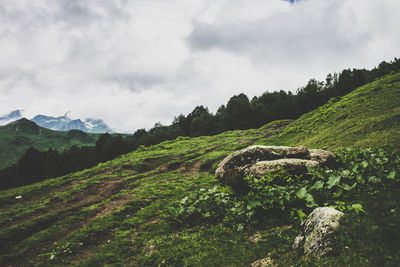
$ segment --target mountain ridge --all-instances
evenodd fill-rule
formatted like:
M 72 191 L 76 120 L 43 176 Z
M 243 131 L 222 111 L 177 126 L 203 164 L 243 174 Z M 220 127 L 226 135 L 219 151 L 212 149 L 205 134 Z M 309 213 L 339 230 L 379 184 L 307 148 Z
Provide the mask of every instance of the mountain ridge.
M 15 110 L 6 115 L 1 116 L 0 119 L 0 126 L 3 125 L 9 124 L 10 123 L 21 118 L 22 118 L 21 111 L 22 110 Z
M 63 116 L 55 117 L 43 115 L 37 115 L 30 120 L 45 128 L 60 131 L 67 131 L 75 129 L 90 133 L 112 133 L 112 130 L 108 128 L 108 126 L 100 119 L 93 119 L 89 118 L 83 121 L 80 119 L 71 119 L 67 116 L 68 112 Z
M 40 114 L 36 115 L 30 120 L 34 122 L 38 125 L 45 128 L 57 131 L 67 131 L 75 129 L 90 133 L 113 133 L 113 131 L 107 126 L 103 120 L 99 119 L 88 118 L 84 120 L 78 119 L 72 119 L 68 117 L 68 111 L 65 115 L 56 117 L 44 115 Z M 21 110 L 14 110 L 8 114 L 0 117 L 0 126 L 3 126 L 20 119 L 24 117 Z

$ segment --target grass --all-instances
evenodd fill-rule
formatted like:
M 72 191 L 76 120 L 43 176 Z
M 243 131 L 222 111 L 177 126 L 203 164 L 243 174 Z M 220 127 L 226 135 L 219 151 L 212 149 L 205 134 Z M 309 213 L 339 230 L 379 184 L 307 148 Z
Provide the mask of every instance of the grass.
M 313 147 L 324 146 L 330 149 L 335 149 L 347 147 L 370 147 L 383 146 L 400 147 L 400 140 L 397 136 L 400 129 L 400 108 L 399 104 L 400 94 L 400 74 L 396 73 L 377 80 L 361 87 L 344 97 L 331 99 L 327 104 L 313 111 L 302 116 L 287 127 L 278 135 L 270 140 L 265 140 L 264 143 L 286 143 L 292 145 L 305 145 L 309 147 Z
M 399 260 L 396 251 L 388 247 L 389 241 L 396 237 L 400 229 L 397 191 L 385 192 L 372 198 L 369 210 L 370 216 L 348 216 L 337 242 L 351 248 L 347 251 L 338 251 L 336 256 L 317 259 L 300 255 L 290 248 L 300 225 L 281 225 L 277 227 L 266 227 L 239 232 L 226 225 L 219 223 L 184 226 L 171 222 L 169 208 L 189 193 L 200 188 L 211 188 L 218 184 L 213 172 L 222 159 L 235 151 L 253 144 L 278 145 L 305 145 L 312 148 L 327 147 L 334 151 L 348 146 L 357 147 L 398 147 L 400 143 L 399 131 L 400 101 L 400 73 L 383 78 L 360 88 L 343 98 L 332 100 L 324 106 L 293 121 L 287 120 L 274 122 L 260 128 L 243 131 L 232 131 L 213 136 L 191 138 L 181 137 L 149 147 L 142 147 L 135 151 L 87 170 L 25 186 L 0 192 L 0 266 L 15 265 L 50 266 L 59 265 L 90 266 L 110 265 L 147 266 L 245 266 L 268 256 L 274 262 L 284 266 L 295 265 L 352 265 L 356 264 L 374 266 L 382 264 L 393 265 Z M 373 203 L 384 203 L 381 209 Z

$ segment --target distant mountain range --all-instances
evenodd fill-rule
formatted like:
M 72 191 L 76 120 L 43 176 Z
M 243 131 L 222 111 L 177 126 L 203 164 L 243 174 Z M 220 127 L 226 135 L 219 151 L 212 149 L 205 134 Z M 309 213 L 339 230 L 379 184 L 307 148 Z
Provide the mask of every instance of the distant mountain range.
M 22 118 L 21 111 L 19 110 L 14 110 L 16 111 L 12 111 L 10 114 L 0 117 L 0 125 L 5 125 Z
M 90 133 L 103 133 L 107 132 L 110 133 L 113 131 L 100 119 L 94 119 L 88 118 L 83 121 L 79 119 L 72 119 L 67 116 L 69 112 L 68 112 L 63 116 L 55 117 L 43 115 L 37 115 L 30 120 L 42 127 L 57 131 L 79 130 Z M 0 117 L 0 125 L 5 125 L 22 118 L 21 110 L 14 110 L 10 114 Z

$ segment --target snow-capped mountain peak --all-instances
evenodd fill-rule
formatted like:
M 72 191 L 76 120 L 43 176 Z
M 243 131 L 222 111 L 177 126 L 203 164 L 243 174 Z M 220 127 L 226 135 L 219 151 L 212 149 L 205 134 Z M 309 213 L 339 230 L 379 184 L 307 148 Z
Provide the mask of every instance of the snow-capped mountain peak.
M 113 131 L 100 119 L 92 119 L 90 118 L 83 121 L 79 119 L 72 119 L 67 116 L 71 111 L 67 111 L 64 116 L 54 117 L 42 115 L 37 115 L 31 120 L 36 123 L 40 126 L 54 130 L 61 131 L 67 131 L 75 129 L 81 130 L 85 132 L 96 133 L 103 133 L 107 132 L 110 133 Z
M 72 119 L 67 116 L 72 112 L 68 110 L 63 116 L 55 117 L 43 115 L 37 115 L 30 120 L 42 127 L 58 131 L 67 131 L 75 129 L 81 130 L 85 132 L 94 133 L 104 133 L 106 132 L 111 133 L 112 131 L 101 119 L 97 119 L 89 118 L 83 121 L 80 119 Z M 22 114 L 22 110 L 15 110 L 7 114 L 0 117 L 0 126 L 8 124 L 23 118 Z

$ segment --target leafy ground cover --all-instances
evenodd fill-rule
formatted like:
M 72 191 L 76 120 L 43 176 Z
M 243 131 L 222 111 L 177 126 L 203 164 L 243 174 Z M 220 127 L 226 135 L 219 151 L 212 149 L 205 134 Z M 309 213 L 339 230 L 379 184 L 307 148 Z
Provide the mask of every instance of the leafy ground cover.
M 291 239 L 287 240 L 286 249 L 276 256 L 277 262 L 287 264 L 295 264 L 299 260 L 308 265 L 331 264 L 335 265 L 339 263 L 352 266 L 365 265 L 375 265 L 396 266 L 400 261 L 400 247 L 397 241 L 400 236 L 399 231 L 400 217 L 398 213 L 400 185 L 400 150 L 387 151 L 382 149 L 347 149 L 338 152 L 338 162 L 340 167 L 336 169 L 323 168 L 309 169 L 309 173 L 300 177 L 291 175 L 283 171 L 267 175 L 261 178 L 247 177 L 249 192 L 243 196 L 231 192 L 229 188 L 222 186 L 216 186 L 210 189 L 201 189 L 186 196 L 171 208 L 171 217 L 179 225 L 185 225 L 191 227 L 201 225 L 217 225 L 243 232 L 263 231 L 289 225 L 294 227 L 298 226 L 312 209 L 319 206 L 328 206 L 333 207 L 344 212 L 347 217 L 336 243 L 335 257 L 329 257 L 321 259 L 303 257 L 300 251 L 294 256 L 290 248 Z M 269 247 L 271 254 L 275 252 L 276 247 Z
M 88 266 L 113 265 L 144 266 L 246 266 L 258 259 L 268 257 L 273 263 L 284 266 L 297 265 L 344 265 L 395 266 L 399 260 L 399 209 L 400 199 L 398 159 L 399 129 L 400 83 L 400 74 L 393 74 L 358 89 L 342 99 L 337 99 L 295 121 L 277 121 L 258 129 L 226 132 L 219 135 L 193 138 L 181 137 L 149 147 L 142 147 L 135 151 L 90 169 L 26 186 L 0 192 L 0 265 L 31 265 L 44 266 L 65 265 Z M 296 181 L 296 177 L 270 176 L 257 181 L 249 180 L 253 193 L 239 199 L 228 189 L 222 188 L 213 173 L 218 164 L 225 156 L 253 144 L 284 145 L 305 144 L 312 148 L 328 147 L 338 153 L 342 163 L 338 170 L 332 171 L 321 169 L 310 171 L 308 181 Z M 347 213 L 343 226 L 337 239 L 337 249 L 332 256 L 321 258 L 306 257 L 290 248 L 304 213 L 308 213 L 312 207 L 321 204 L 335 205 Z M 274 193 L 262 190 L 265 186 L 276 187 Z M 374 149 L 357 149 L 368 145 Z M 202 196 L 206 198 L 195 204 Z M 342 149 L 350 145 L 353 149 Z

